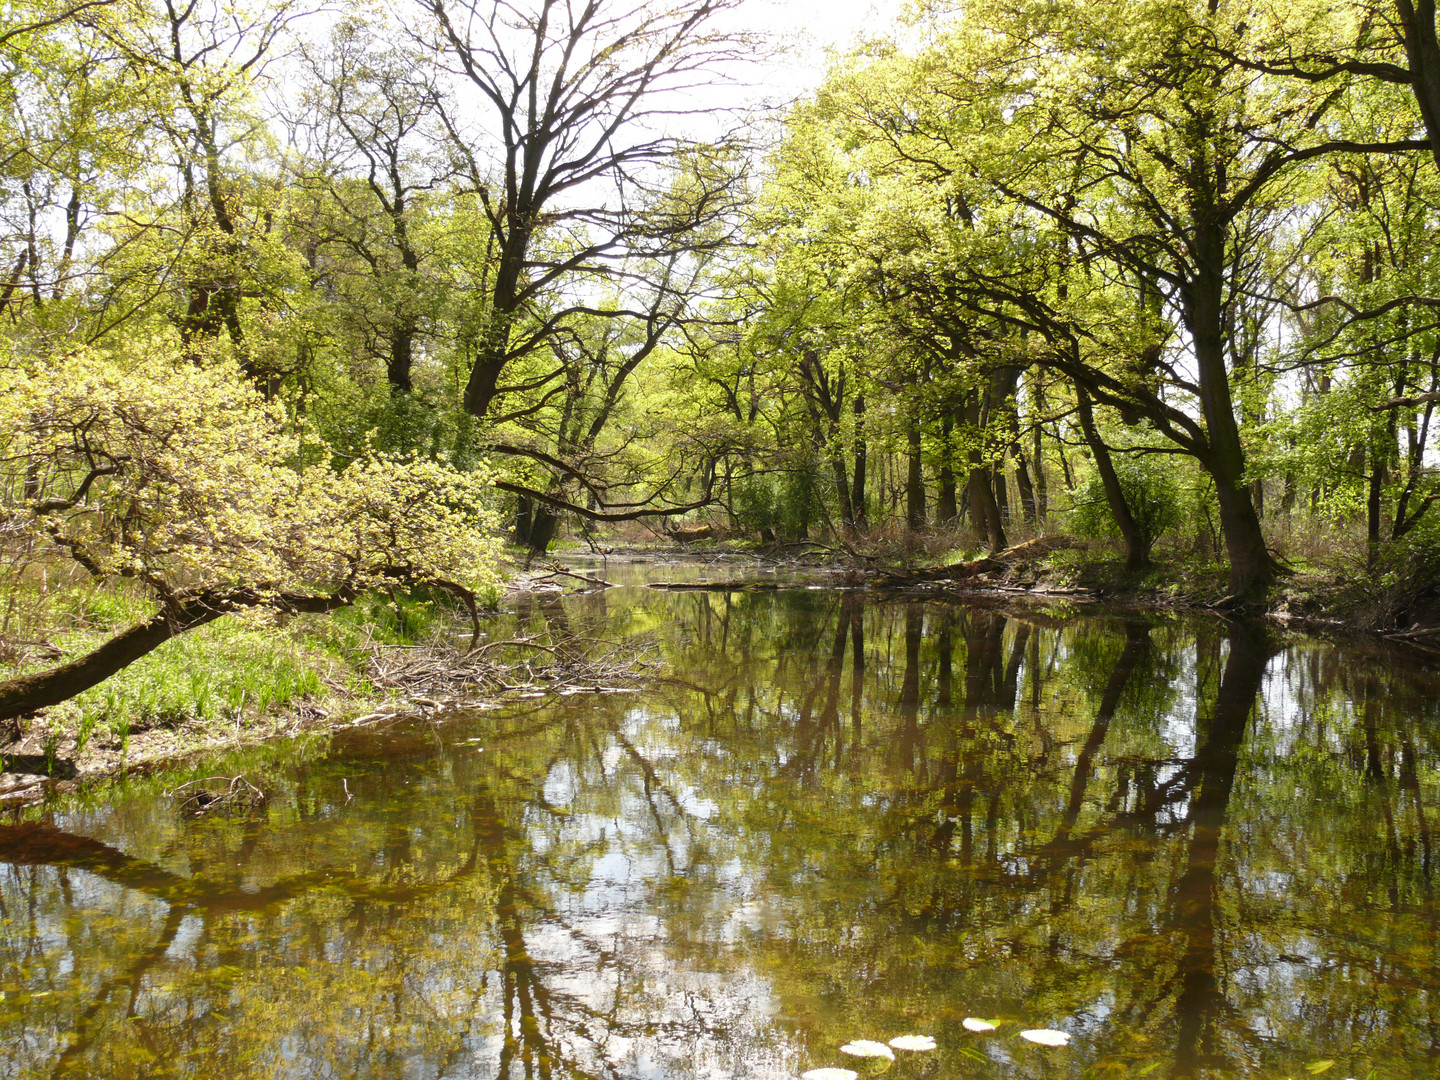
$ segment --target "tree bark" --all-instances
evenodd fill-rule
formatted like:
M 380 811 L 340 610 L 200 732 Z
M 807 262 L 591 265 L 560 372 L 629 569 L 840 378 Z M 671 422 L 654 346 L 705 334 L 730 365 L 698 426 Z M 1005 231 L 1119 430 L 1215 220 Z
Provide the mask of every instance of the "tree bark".
M 864 396 L 857 393 L 854 399 L 853 410 L 855 421 L 855 439 L 854 466 L 852 477 L 851 503 L 856 528 L 863 531 L 868 525 L 868 516 L 866 510 L 866 491 L 867 447 L 863 433 L 865 407 Z
M 1225 233 L 1220 225 L 1204 221 L 1194 229 L 1195 274 L 1182 288 L 1182 313 L 1193 344 L 1197 367 L 1201 406 L 1209 444 L 1201 462 L 1215 481 L 1220 510 L 1221 527 L 1230 563 L 1229 590 L 1235 601 L 1250 602 L 1263 598 L 1278 577 L 1279 568 L 1269 551 L 1245 476 L 1245 458 L 1235 414 L 1225 356 L 1223 332 Z
M 0 721 L 17 718 L 63 702 L 99 684 L 175 636 L 204 625 L 235 609 L 246 607 L 273 606 L 292 611 L 325 612 L 353 603 L 354 593 L 346 589 L 329 596 L 284 596 L 268 601 L 259 594 L 247 592 L 223 595 L 206 595 L 185 603 L 177 609 L 165 610 L 117 634 L 84 656 L 41 672 L 25 675 L 0 683 Z
M 1121 533 L 1126 549 L 1126 570 L 1131 571 L 1143 569 L 1150 564 L 1150 542 L 1136 521 L 1126 499 L 1107 446 L 1100 437 L 1094 422 L 1091 402 L 1084 388 L 1076 384 L 1077 409 L 1084 437 L 1091 450 L 1101 480 L 1110 513 Z
M 1440 40 L 1437 36 L 1435 0 L 1395 0 L 1402 31 L 1413 93 L 1419 107 L 1436 166 L 1440 170 Z
M 176 635 L 214 620 L 225 612 L 219 610 L 205 609 L 179 615 L 163 611 L 121 632 L 87 654 L 57 667 L 12 679 L 0 684 L 0 720 L 8 720 L 59 704 L 93 687 L 142 657 Z
M 1036 492 L 1031 480 L 1023 453 L 1018 442 L 1012 448 L 1015 476 L 1020 498 L 1022 517 L 1026 523 L 1033 524 L 1037 521 L 1037 505 Z
M 953 471 L 951 438 L 954 424 L 953 417 L 947 413 L 942 419 L 942 455 L 938 478 L 937 525 L 950 525 L 958 516 L 955 475 Z
M 926 524 L 926 500 L 924 487 L 921 451 L 921 433 L 917 423 L 912 421 L 907 432 L 907 468 L 906 497 L 907 527 L 912 531 L 922 530 Z

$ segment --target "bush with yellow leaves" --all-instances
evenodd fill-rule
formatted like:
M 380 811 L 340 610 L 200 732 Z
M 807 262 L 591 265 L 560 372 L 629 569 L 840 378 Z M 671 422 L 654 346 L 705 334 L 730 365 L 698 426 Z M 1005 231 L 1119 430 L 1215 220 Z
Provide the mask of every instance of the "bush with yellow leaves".
M 126 578 L 142 584 L 158 605 L 156 613 L 75 660 L 0 683 L 0 720 L 24 715 L 81 693 L 170 638 L 231 611 L 257 607 L 321 613 L 350 603 L 368 589 L 397 584 L 440 584 L 470 600 L 471 589 L 495 581 L 498 546 L 489 502 L 490 478 L 483 470 L 461 472 L 437 462 L 372 455 L 335 469 L 326 446 L 300 432 L 282 404 L 267 402 L 229 361 L 199 364 L 182 357 L 174 342 L 157 336 L 111 352 L 88 350 L 0 362 L 0 536 L 12 551 L 73 560 L 97 583 Z

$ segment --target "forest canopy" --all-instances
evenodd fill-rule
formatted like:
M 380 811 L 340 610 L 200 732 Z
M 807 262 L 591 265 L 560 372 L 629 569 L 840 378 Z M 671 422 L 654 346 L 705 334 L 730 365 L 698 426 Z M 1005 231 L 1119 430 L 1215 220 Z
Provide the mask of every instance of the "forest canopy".
M 17 0 L 0 15 L 0 401 L 7 596 L 52 569 L 145 589 L 167 635 L 240 606 L 326 607 L 384 583 L 443 580 L 467 589 L 492 574 L 498 535 L 542 553 L 563 533 L 702 520 L 733 536 L 773 542 L 823 538 L 848 550 L 941 534 L 990 551 L 1051 531 L 1116 536 L 1130 572 L 1145 572 L 1158 548 L 1198 564 L 1223 563 L 1234 602 L 1260 601 L 1295 565 L 1335 552 L 1378 575 L 1410 574 L 1440 551 L 1431 422 L 1440 394 L 1436 222 L 1440 204 L 1440 54 L 1432 0 L 934 0 L 839 56 L 814 94 L 772 110 L 730 108 L 770 44 L 747 28 L 747 0 L 434 0 L 313 12 L 283 1 Z

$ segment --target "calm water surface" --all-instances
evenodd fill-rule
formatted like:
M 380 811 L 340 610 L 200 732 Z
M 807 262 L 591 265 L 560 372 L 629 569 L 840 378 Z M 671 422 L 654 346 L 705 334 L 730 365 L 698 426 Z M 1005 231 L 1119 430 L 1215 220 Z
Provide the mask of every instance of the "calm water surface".
M 643 696 L 575 697 L 369 729 L 212 760 L 191 775 L 245 773 L 271 796 L 258 814 L 188 818 L 160 795 L 177 776 L 135 779 L 0 835 L 0 1076 L 275 1078 L 782 1078 L 821 1066 L 860 1066 L 837 1051 L 849 1039 L 933 1034 L 935 1053 L 899 1055 L 889 1077 L 1433 1077 L 1440 1043 L 1440 909 L 1435 902 L 1434 824 L 1440 817 L 1440 678 L 1402 659 L 1215 622 L 989 610 L 822 591 L 668 593 L 626 588 L 522 611 L 532 632 L 652 636 L 672 675 Z M 1035 1047 L 1017 1032 L 1046 1026 L 1072 1034 L 1068 1048 Z M 1004 1021 L 992 1034 L 966 1032 L 964 1017 Z

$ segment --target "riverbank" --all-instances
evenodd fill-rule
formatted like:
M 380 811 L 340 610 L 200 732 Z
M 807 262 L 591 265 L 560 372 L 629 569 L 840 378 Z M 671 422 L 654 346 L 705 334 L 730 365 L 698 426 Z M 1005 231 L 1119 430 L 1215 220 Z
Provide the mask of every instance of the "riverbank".
M 588 654 L 589 643 L 576 638 L 557 647 L 515 632 L 514 618 L 497 596 L 475 625 L 467 612 L 452 610 L 442 597 L 417 592 L 368 598 L 328 616 L 254 612 L 235 614 L 169 641 L 93 689 L 0 731 L 0 810 L 23 807 L 114 775 L 162 768 L 199 755 L 308 734 L 316 736 L 402 717 L 493 704 L 518 697 L 629 690 L 634 658 L 622 651 L 598 659 Z M 78 591 L 63 599 L 64 631 L 21 646 L 12 663 L 20 672 L 88 651 L 145 613 L 124 593 Z M 540 574 L 516 573 L 515 595 L 532 598 Z M 542 671 L 534 663 L 536 655 L 545 657 Z
M 1351 637 L 1368 637 L 1440 658 L 1440 587 L 1440 575 L 1418 565 L 1367 567 L 1359 557 L 1336 550 L 1325 559 L 1299 559 L 1285 564 L 1285 572 L 1265 604 L 1237 613 L 1228 595 L 1226 566 L 1221 560 L 1157 549 L 1150 567 L 1131 571 L 1113 545 L 1059 534 L 1030 539 L 993 556 L 966 549 L 949 536 L 930 537 L 918 542 L 881 544 L 846 550 L 823 544 L 793 544 L 761 547 L 713 542 L 666 549 L 620 549 L 611 558 L 639 555 L 652 559 L 669 557 L 730 564 L 749 557 L 769 575 L 740 583 L 746 588 L 767 588 L 776 576 L 806 575 L 808 580 L 845 588 L 866 588 L 893 594 L 962 600 L 985 596 L 1095 603 L 1138 610 L 1200 612 L 1261 618 L 1280 626 Z M 692 589 L 702 585 L 690 580 L 673 587 Z M 737 587 L 726 579 L 715 587 Z
M 718 543 L 565 553 L 512 575 L 509 600 L 484 616 L 478 648 L 470 649 L 472 623 L 431 596 L 378 597 L 330 616 L 237 615 L 176 639 L 93 690 L 29 720 L 0 741 L 0 809 L 24 806 L 118 773 L 159 768 L 200 754 L 305 734 L 322 735 L 350 727 L 516 697 L 630 688 L 643 668 L 634 652 L 595 667 L 578 647 L 558 657 L 550 644 L 514 640 L 514 608 L 545 604 L 563 593 L 594 591 L 624 584 L 679 590 L 747 591 L 817 587 L 938 600 L 1084 605 L 1123 610 L 1225 613 L 1224 566 L 1161 558 L 1143 573 L 1130 573 L 1108 547 L 1052 536 L 1021 544 L 997 555 L 952 559 L 953 551 L 849 552 L 824 545 L 788 545 L 765 549 Z M 1440 656 L 1435 619 L 1396 626 L 1396 601 L 1383 584 L 1307 567 L 1286 576 L 1262 617 L 1281 627 L 1405 647 L 1432 659 Z M 122 596 L 76 594 L 68 633 L 36 645 L 35 663 L 91 648 L 137 614 Z M 538 677 L 531 660 L 562 665 Z

